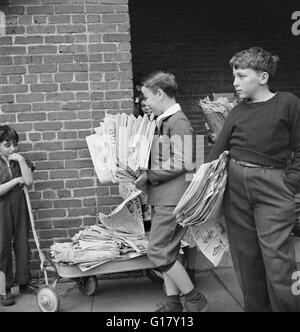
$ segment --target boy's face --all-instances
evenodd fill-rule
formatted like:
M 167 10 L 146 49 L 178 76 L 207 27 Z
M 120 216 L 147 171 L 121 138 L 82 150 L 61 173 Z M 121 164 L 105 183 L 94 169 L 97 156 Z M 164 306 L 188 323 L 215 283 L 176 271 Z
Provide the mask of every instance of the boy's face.
M 158 92 L 154 94 L 149 88 L 143 86 L 141 90 L 144 96 L 144 105 L 156 116 L 162 115 L 164 111 L 162 108 L 162 96 Z
M 235 69 L 234 67 L 233 72 L 234 81 L 233 85 L 237 93 L 239 98 L 242 99 L 250 98 L 254 97 L 262 85 L 266 83 L 263 78 L 262 73 L 258 73 L 255 71 L 251 69 Z
M 12 154 L 17 152 L 17 145 L 12 142 L 14 141 L 2 141 L 4 142 L 0 142 L 0 155 L 5 156 L 3 157 L 7 158 Z

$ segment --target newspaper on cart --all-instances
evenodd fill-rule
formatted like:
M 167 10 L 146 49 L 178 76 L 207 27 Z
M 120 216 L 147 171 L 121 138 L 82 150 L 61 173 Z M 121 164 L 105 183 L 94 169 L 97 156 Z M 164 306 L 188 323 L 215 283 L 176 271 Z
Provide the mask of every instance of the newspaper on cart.
M 209 163 L 203 164 L 199 169 L 191 183 L 174 211 L 174 215 L 176 215 L 177 221 L 182 227 L 188 227 L 188 234 L 186 238 L 191 245 L 197 245 L 204 255 L 216 266 L 220 263 L 224 255 L 229 248 L 226 229 L 222 212 L 222 205 L 227 179 L 227 172 L 228 152 L 224 152 L 219 159 Z

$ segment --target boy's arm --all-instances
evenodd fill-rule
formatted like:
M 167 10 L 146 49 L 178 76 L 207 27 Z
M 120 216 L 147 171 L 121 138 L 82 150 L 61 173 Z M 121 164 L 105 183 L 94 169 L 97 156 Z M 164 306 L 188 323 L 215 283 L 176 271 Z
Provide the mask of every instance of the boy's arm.
M 23 177 L 17 177 L 19 178 L 14 178 L 14 179 L 10 181 L 0 185 L 0 197 L 4 195 L 12 189 L 17 185 L 22 184 L 24 184 L 24 180 Z
M 157 185 L 168 181 L 179 176 L 179 175 L 188 171 L 192 171 L 192 140 L 193 130 L 189 121 L 185 118 L 178 118 L 175 122 L 170 131 L 170 159 L 168 165 L 173 165 L 167 169 L 161 169 L 157 170 L 153 169 L 147 171 L 148 180 L 154 185 Z M 190 141 L 189 147 L 186 143 L 185 137 L 186 135 L 186 139 Z
M 220 133 L 217 138 L 216 142 L 213 146 L 209 154 L 206 162 L 208 163 L 218 159 L 223 152 L 225 151 L 229 151 L 230 147 L 230 141 L 232 126 L 232 115 L 234 111 L 233 109 L 229 114 Z
M 293 162 L 287 170 L 286 175 L 284 181 L 287 187 L 295 194 L 300 193 L 300 100 L 296 97 L 290 110 L 291 114 L 290 118 L 291 138 L 291 145 L 294 155 Z
M 17 153 L 15 153 L 9 156 L 9 160 L 14 160 L 18 162 L 20 167 L 21 173 L 24 180 L 24 184 L 28 186 L 31 186 L 33 182 L 32 170 L 31 169 L 23 156 Z

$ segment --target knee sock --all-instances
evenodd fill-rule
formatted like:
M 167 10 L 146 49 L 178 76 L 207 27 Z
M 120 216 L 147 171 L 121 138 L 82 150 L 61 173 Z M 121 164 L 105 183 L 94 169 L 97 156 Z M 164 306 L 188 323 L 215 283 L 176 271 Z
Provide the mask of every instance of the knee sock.
M 180 311 L 182 311 L 182 304 L 179 295 L 174 295 L 170 296 L 167 296 L 168 300 L 166 304 L 166 309 L 170 310 L 175 312 L 179 310 Z
M 189 302 L 192 302 L 197 301 L 201 298 L 201 294 L 198 290 L 198 289 L 194 287 L 194 289 L 190 292 L 186 294 L 184 294 L 184 299 Z

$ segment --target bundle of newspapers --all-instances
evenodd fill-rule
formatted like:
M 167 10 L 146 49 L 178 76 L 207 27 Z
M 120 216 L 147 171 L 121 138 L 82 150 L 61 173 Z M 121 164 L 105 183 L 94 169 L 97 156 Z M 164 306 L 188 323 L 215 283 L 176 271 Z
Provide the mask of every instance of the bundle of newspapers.
M 71 265 L 77 265 L 82 272 L 86 271 L 111 261 L 126 260 L 145 255 L 147 251 L 148 241 L 148 237 L 145 235 L 134 235 L 107 229 L 103 226 L 99 225 L 93 225 L 75 234 L 71 240 L 59 243 L 59 242 L 53 244 L 50 248 L 50 252 L 52 257 L 52 261 L 60 264 Z
M 146 115 L 137 117 L 123 113 L 114 115 L 107 114 L 99 127 L 95 129 L 96 134 L 86 137 L 88 146 L 94 166 L 95 170 L 100 182 L 104 184 L 131 181 L 137 179 L 142 169 L 147 169 L 150 155 L 151 148 L 155 130 L 156 122 L 153 114 L 149 117 Z
M 145 230 L 143 222 L 145 218 L 143 212 L 142 205 L 144 204 L 143 193 L 135 188 L 133 184 L 123 183 L 119 185 L 120 196 L 125 200 L 110 214 L 106 215 L 99 212 L 99 222 L 95 225 L 90 226 L 74 235 L 72 239 L 56 243 L 50 247 L 50 252 L 52 256 L 52 261 L 56 263 L 70 265 L 77 265 L 81 271 L 86 271 L 111 261 L 126 260 L 146 255 L 148 244 L 148 237 L 145 233 Z
M 199 105 L 201 108 L 204 115 L 209 128 L 213 134 L 217 137 L 221 131 L 224 125 L 226 119 L 229 113 L 235 105 L 235 103 L 230 103 L 227 98 L 221 97 L 214 101 L 211 101 L 209 97 L 204 98 L 200 100 Z
M 218 160 L 208 163 L 202 165 L 196 174 L 190 185 L 174 211 L 177 218 L 177 222 L 184 227 L 189 227 L 185 238 L 191 247 L 197 246 L 204 255 L 214 266 L 218 266 L 222 260 L 224 256 L 229 250 L 229 246 L 224 216 L 221 208 L 227 180 L 227 164 L 229 159 L 228 152 L 225 151 Z
M 176 215 L 177 221 L 179 224 L 185 227 L 204 223 L 208 221 L 218 214 L 222 203 L 227 180 L 227 174 L 228 152 L 224 152 L 218 159 L 212 162 L 204 164 L 200 167 L 190 185 L 187 189 L 174 211 L 174 215 Z

